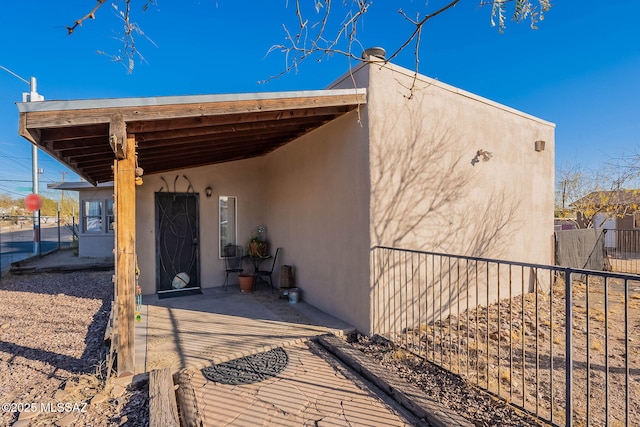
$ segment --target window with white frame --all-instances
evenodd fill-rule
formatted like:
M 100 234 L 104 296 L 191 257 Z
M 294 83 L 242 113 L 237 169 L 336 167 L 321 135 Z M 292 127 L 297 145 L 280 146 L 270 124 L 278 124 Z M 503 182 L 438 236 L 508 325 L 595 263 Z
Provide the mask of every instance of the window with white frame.
M 228 245 L 235 245 L 237 240 L 237 228 L 236 224 L 237 216 L 237 196 L 219 196 L 219 255 L 221 259 L 224 254 L 224 247 Z
M 113 212 L 113 199 L 108 199 L 106 200 L 85 200 L 82 204 L 82 219 L 81 217 L 83 233 L 109 233 L 113 232 L 114 213 Z
M 113 232 L 114 230 L 115 217 L 113 211 L 114 203 L 113 199 L 108 199 L 106 202 L 106 223 L 107 231 L 109 232 Z

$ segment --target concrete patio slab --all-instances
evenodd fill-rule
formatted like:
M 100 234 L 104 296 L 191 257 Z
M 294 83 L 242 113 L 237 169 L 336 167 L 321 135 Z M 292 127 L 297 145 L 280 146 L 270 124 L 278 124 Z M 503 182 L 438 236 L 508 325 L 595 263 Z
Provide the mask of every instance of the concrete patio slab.
M 168 367 L 175 373 L 186 368 L 199 368 L 212 363 L 218 363 L 261 352 L 280 346 L 293 344 L 327 333 L 342 335 L 354 332 L 354 328 L 302 302 L 294 304 L 279 298 L 277 294 L 264 290 L 243 294 L 237 287 L 230 287 L 226 292 L 221 288 L 208 288 L 203 290 L 203 294 L 164 299 L 158 299 L 155 295 L 143 297 L 143 315 L 140 323 L 136 323 L 136 369 L 137 373 Z
M 266 380 L 249 384 L 234 385 L 211 381 L 204 377 L 201 371 L 191 371 L 195 397 L 200 413 L 200 419 L 205 426 L 334 426 L 405 426 L 426 425 L 400 408 L 392 401 L 379 394 L 337 362 L 327 357 L 314 343 L 307 341 L 283 347 L 289 359 L 287 367 L 277 376 Z
M 207 426 L 233 425 L 238 426 L 271 425 L 276 426 L 401 426 L 420 425 L 420 420 L 415 419 L 382 393 L 378 394 L 310 339 L 326 334 L 347 335 L 355 332 L 353 327 L 302 302 L 292 304 L 267 290 L 244 294 L 235 286 L 225 291 L 221 288 L 204 289 L 203 294 L 165 299 L 150 296 L 143 299 L 142 322 L 136 324 L 136 357 L 144 356 L 137 369 L 146 371 L 170 367 L 181 389 L 182 411 Z M 203 368 L 280 348 L 287 354 L 286 368 L 276 376 L 250 384 L 232 385 L 209 380 L 203 373 Z

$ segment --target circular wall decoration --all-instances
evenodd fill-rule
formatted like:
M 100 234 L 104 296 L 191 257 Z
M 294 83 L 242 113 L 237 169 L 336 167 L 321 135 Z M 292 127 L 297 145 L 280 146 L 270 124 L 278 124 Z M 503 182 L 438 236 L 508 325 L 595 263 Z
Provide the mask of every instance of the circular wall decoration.
M 263 381 L 276 376 L 285 369 L 288 363 L 288 357 L 284 349 L 280 347 L 269 351 L 210 366 L 202 369 L 204 376 L 208 379 L 218 383 L 231 385 L 250 384 Z
M 172 281 L 172 287 L 175 289 L 181 289 L 187 286 L 190 280 L 190 276 L 185 272 L 181 272 L 176 275 Z

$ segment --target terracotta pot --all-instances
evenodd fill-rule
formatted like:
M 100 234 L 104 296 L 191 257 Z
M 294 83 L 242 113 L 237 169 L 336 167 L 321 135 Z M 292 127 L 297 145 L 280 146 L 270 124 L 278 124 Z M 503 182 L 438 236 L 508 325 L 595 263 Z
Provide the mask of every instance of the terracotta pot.
M 241 292 L 248 293 L 252 292 L 253 289 L 254 277 L 253 275 L 242 275 L 242 274 L 238 276 L 239 284 Z

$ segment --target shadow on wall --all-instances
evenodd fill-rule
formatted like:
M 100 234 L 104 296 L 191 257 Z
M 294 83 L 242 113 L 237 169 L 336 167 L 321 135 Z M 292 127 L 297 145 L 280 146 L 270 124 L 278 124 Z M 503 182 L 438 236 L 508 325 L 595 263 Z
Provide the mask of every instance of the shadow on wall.
M 415 97 L 406 101 L 403 109 L 395 116 L 387 114 L 385 123 L 378 123 L 374 133 L 378 138 L 371 146 L 372 224 L 371 229 L 372 246 L 385 246 L 479 257 L 499 257 L 507 253 L 509 235 L 522 227 L 516 217 L 520 199 L 510 182 L 495 182 L 479 166 L 497 167 L 496 161 L 473 166 L 470 160 L 476 152 L 478 143 L 473 135 L 460 127 L 461 119 L 445 116 L 432 111 L 426 113 L 421 98 Z M 470 281 L 458 278 L 460 266 L 437 265 L 428 266 L 408 261 L 401 256 L 394 256 L 372 264 L 374 278 L 372 295 L 385 295 L 384 302 L 404 298 L 405 309 L 428 310 L 430 319 L 445 317 L 460 305 L 487 303 L 496 297 L 485 292 L 487 285 L 473 283 L 473 294 L 487 295 L 482 302 L 475 297 L 468 299 Z M 374 319 L 374 323 L 395 321 L 388 316 L 403 316 L 404 310 L 398 306 L 396 310 L 377 310 L 386 319 Z M 409 292 L 415 301 L 421 301 L 422 307 L 413 307 L 407 299 Z
M 395 117 L 387 116 L 387 121 L 377 130 L 378 142 L 371 145 L 372 184 L 372 246 L 380 245 L 474 256 L 498 256 L 510 232 L 515 231 L 518 226 L 515 216 L 519 203 L 517 195 L 505 186 L 481 178 L 470 162 L 469 147 L 475 144 L 454 135 L 458 121 L 447 122 L 442 117 L 432 117 L 425 121 L 419 99 L 406 100 L 406 104 L 417 104 L 412 108 L 406 108 Z

